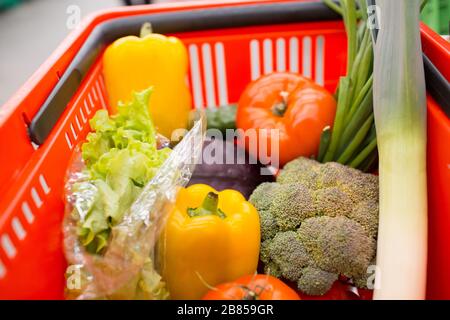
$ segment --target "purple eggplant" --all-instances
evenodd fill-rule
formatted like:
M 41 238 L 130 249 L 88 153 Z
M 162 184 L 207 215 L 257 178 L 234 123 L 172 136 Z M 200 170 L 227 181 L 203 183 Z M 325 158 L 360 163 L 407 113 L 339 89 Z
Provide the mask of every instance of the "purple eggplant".
M 219 191 L 226 189 L 232 189 L 241 192 L 247 199 L 258 185 L 264 182 L 270 182 L 274 181 L 274 175 L 267 175 L 266 170 L 264 172 L 264 166 L 259 163 L 242 148 L 234 143 L 236 142 L 210 138 L 204 142 L 201 162 L 197 165 L 190 181 L 188 185 L 199 184 L 207 184 Z

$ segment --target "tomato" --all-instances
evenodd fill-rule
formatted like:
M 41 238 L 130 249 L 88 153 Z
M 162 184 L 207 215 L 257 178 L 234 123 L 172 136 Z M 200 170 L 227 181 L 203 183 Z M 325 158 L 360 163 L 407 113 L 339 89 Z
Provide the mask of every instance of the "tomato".
M 306 300 L 372 300 L 372 291 L 365 289 L 357 289 L 357 294 L 353 292 L 351 286 L 340 281 L 336 281 L 328 292 L 322 296 L 309 296 L 300 292 L 299 293 L 301 299 Z
M 317 154 L 323 129 L 333 123 L 336 111 L 336 102 L 333 96 L 324 88 L 310 80 L 300 75 L 284 72 L 277 72 L 262 77 L 250 83 L 243 92 L 238 103 L 237 117 L 236 122 L 238 128 L 243 130 L 256 129 L 258 138 L 257 149 L 251 146 L 248 136 L 244 137 L 241 141 L 249 152 L 261 160 L 261 153 L 273 159 L 278 156 L 280 166 L 300 156 L 310 157 Z M 271 134 L 265 135 L 261 129 L 279 129 L 279 150 L 271 150 L 272 138 Z M 262 164 L 267 164 L 267 160 L 262 159 Z M 276 142 L 272 145 L 276 147 Z
M 250 275 L 241 277 L 235 281 L 219 285 L 214 289 L 208 292 L 203 298 L 203 300 L 300 300 L 299 295 L 287 285 L 280 280 L 274 277 L 267 275 L 261 274 L 259 275 Z

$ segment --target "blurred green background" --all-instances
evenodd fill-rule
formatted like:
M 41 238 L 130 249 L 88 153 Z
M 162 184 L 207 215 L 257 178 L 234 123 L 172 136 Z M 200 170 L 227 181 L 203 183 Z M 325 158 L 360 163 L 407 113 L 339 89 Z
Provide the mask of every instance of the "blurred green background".
M 449 35 L 450 10 L 450 0 L 429 0 L 422 12 L 422 20 L 429 26 L 434 30 L 442 35 Z

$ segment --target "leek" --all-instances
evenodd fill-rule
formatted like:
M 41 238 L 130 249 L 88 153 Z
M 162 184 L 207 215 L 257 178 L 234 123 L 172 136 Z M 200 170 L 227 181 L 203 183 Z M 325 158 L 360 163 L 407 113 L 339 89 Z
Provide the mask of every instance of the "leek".
M 367 8 L 364 0 L 341 0 L 337 2 L 330 0 L 323 0 L 327 5 L 343 17 L 348 40 L 347 75 L 340 78 L 336 95 L 338 101 L 336 115 L 332 129 L 327 127 L 323 132 L 317 160 L 321 162 L 335 161 L 361 170 L 370 171 L 377 160 L 376 135 L 368 135 L 376 132 L 369 130 L 373 125 L 373 108 L 372 89 L 373 79 L 372 75 L 373 59 L 373 49 L 370 32 L 366 27 L 367 17 Z M 370 142 L 366 142 L 370 137 Z
M 427 191 L 426 168 L 426 97 L 419 24 L 419 12 L 422 0 L 378 0 L 377 4 L 380 8 L 381 23 L 374 54 L 374 112 L 379 154 L 380 214 L 377 256 L 377 283 L 375 287 L 374 299 L 424 299 L 426 286 L 427 242 Z

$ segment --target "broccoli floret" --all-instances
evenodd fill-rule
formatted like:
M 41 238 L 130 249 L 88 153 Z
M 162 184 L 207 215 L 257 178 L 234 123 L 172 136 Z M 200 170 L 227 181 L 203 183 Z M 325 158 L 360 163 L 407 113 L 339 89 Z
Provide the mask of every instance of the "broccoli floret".
M 260 213 L 262 233 L 262 239 L 271 238 L 278 230 L 283 231 L 292 230 L 296 229 L 305 218 L 313 216 L 315 211 L 310 191 L 303 184 L 292 184 L 264 183 L 257 188 L 250 197 L 249 201 L 257 208 Z
M 303 220 L 314 215 L 314 210 L 313 203 L 310 191 L 302 184 L 287 184 L 285 185 L 279 184 L 274 193 L 273 192 L 272 202 L 267 210 L 275 219 L 281 231 L 293 230 L 299 227 Z
M 262 240 L 265 240 L 274 237 L 279 230 L 279 228 L 274 217 L 269 210 L 273 200 L 273 196 L 274 192 L 280 186 L 276 183 L 261 183 L 253 192 L 248 201 L 253 204 L 258 210 L 260 217 L 261 236 Z
M 322 216 L 308 219 L 304 221 L 298 230 L 299 237 L 308 252 L 317 266 L 326 271 L 336 273 L 342 274 L 348 277 L 359 277 L 365 273 L 368 266 L 373 257 L 375 249 L 375 243 L 372 238 L 368 237 L 366 233 L 360 224 L 346 217 L 341 216 L 333 217 Z
M 364 274 L 357 278 L 353 278 L 353 282 L 356 287 L 361 288 L 367 289 L 369 284 L 373 287 L 374 285 L 374 279 L 375 281 L 374 274 L 375 270 L 368 269 Z M 374 258 L 369 265 L 370 266 L 374 266 L 376 265 L 376 261 L 375 256 Z
M 340 274 L 350 278 L 358 285 L 365 285 L 367 268 L 375 257 L 378 226 L 378 180 L 376 176 L 370 175 L 337 163 L 321 164 L 310 159 L 300 158 L 286 165 L 278 176 L 276 183 L 265 183 L 256 189 L 250 199 L 260 214 L 262 243 L 261 250 L 261 260 L 265 265 L 265 270 L 273 275 L 297 282 L 300 290 L 310 294 L 324 294 Z
M 259 210 L 267 210 L 271 204 L 273 199 L 272 195 L 274 191 L 274 190 L 278 188 L 278 184 L 276 183 L 267 182 L 261 184 L 254 190 L 249 199 L 249 202 L 253 204 Z
M 260 252 L 260 258 L 261 260 L 264 264 L 264 272 L 275 277 L 282 277 L 281 271 L 279 266 L 278 265 L 278 264 L 271 260 L 270 253 L 270 247 L 272 240 L 267 240 L 269 241 L 264 241 L 261 243 Z
M 369 236 L 376 240 L 378 231 L 378 218 L 379 206 L 378 201 L 370 200 L 371 199 L 359 203 L 348 213 L 347 217 L 357 222 L 362 226 Z
M 339 188 L 335 187 L 320 189 L 314 192 L 315 205 L 316 211 L 316 215 L 320 216 L 324 215 L 332 217 L 337 216 L 348 215 L 352 210 L 353 203 L 346 193 L 342 192 Z
M 308 265 L 310 262 L 310 258 L 303 245 L 300 241 L 296 232 L 295 231 L 279 232 L 268 244 L 266 255 L 262 259 L 263 262 L 269 260 L 274 262 L 279 268 L 283 277 L 291 281 L 295 281 L 301 276 L 301 268 Z
M 271 213 L 266 210 L 259 210 L 260 221 L 261 235 L 262 240 L 265 240 L 273 238 L 279 231 L 279 228 L 277 223 L 275 219 Z
M 269 248 L 271 242 L 273 242 L 269 239 L 270 240 L 263 241 L 261 242 L 260 251 L 260 260 L 264 263 L 266 264 L 270 262 L 271 258 L 270 257 L 270 253 Z
M 346 180 L 340 183 L 340 189 L 347 193 L 352 200 L 355 204 L 364 201 L 370 200 L 374 200 L 378 201 L 379 195 L 378 177 L 370 174 L 365 174 L 354 169 L 349 169 L 352 173 L 352 180 Z
M 277 182 L 281 184 L 297 183 L 301 183 L 305 185 L 310 189 L 314 190 L 317 186 L 317 180 L 319 177 L 318 173 L 320 169 L 321 165 L 317 162 L 313 160 L 306 158 L 302 157 L 292 161 L 285 165 L 283 169 L 279 174 L 277 178 Z
M 318 183 L 320 188 L 339 187 L 344 181 L 352 181 L 354 178 L 354 173 L 353 169 L 345 166 L 339 163 L 333 162 L 328 162 L 320 166 L 319 172 Z
M 334 273 L 327 272 L 315 267 L 309 266 L 302 270 L 302 274 L 297 283 L 299 290 L 309 295 L 322 295 L 328 292 L 332 286 L 335 281 L 338 280 L 338 274 Z

